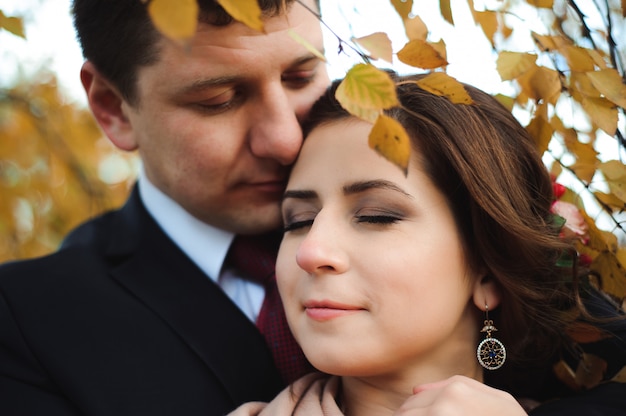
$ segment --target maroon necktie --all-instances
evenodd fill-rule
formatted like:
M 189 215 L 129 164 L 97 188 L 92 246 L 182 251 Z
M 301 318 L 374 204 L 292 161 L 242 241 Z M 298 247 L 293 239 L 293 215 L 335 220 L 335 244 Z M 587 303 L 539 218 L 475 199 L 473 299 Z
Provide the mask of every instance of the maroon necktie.
M 282 377 L 287 383 L 291 383 L 305 374 L 313 370 L 293 336 L 288 326 L 276 283 L 275 272 L 275 262 L 281 234 L 266 235 L 259 236 L 236 236 L 229 250 L 225 263 L 235 268 L 242 273 L 242 277 L 262 284 L 265 289 L 265 297 L 256 324 L 259 330 L 264 337 L 271 351 L 276 365 Z

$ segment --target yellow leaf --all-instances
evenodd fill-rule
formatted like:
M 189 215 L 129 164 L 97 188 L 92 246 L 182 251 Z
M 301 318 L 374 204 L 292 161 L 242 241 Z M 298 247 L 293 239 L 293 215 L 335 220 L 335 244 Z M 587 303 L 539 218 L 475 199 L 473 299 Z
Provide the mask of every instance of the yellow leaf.
M 616 195 L 612 194 L 607 194 L 603 192 L 597 191 L 593 193 L 595 197 L 605 205 L 614 211 L 619 211 L 626 210 L 626 201 L 619 199 Z
M 368 142 L 370 147 L 375 150 L 388 160 L 401 168 L 405 175 L 407 174 L 408 165 L 410 157 L 411 147 L 410 139 L 403 126 L 396 120 L 381 114 L 377 119 L 369 135 Z
M 25 39 L 26 38 L 24 30 L 23 19 L 16 17 L 7 17 L 0 9 L 0 29 L 4 29 L 17 36 L 21 37 Z
M 622 162 L 615 160 L 611 160 L 600 164 L 599 169 L 603 174 L 606 179 L 606 182 L 613 196 L 626 203 L 626 167 Z
M 603 290 L 621 300 L 626 294 L 626 270 L 620 263 L 614 253 L 607 251 L 603 251 L 594 259 L 590 267 L 592 271 L 596 272 L 601 276 L 602 282 L 601 286 Z
M 534 54 L 503 51 L 498 56 L 496 63 L 497 70 L 502 80 L 512 80 L 519 77 L 530 69 L 536 67 L 535 63 L 538 56 Z
M 391 0 L 391 3 L 397 12 L 403 20 L 408 19 L 413 7 L 413 0 Z
M 400 61 L 411 66 L 426 69 L 433 69 L 448 65 L 447 61 L 433 44 L 419 39 L 415 39 L 410 41 L 399 51 L 397 55 Z
M 446 21 L 452 25 L 454 25 L 454 23 L 451 9 L 450 0 L 440 0 L 440 12 L 442 16 Z
M 197 0 L 151 0 L 148 6 L 148 12 L 156 28 L 164 35 L 176 41 L 186 41 L 194 36 L 197 26 L 199 9 L 197 4 Z
M 593 123 L 605 132 L 610 136 L 612 136 L 616 133 L 618 118 L 618 111 L 614 104 L 603 98 L 583 97 L 581 103 L 584 109 L 591 119 Z
M 535 42 L 539 46 L 542 51 L 551 51 L 557 49 L 557 46 L 553 36 L 547 35 L 542 35 L 532 31 L 532 37 Z
M 533 118 L 526 128 L 526 129 L 533 138 L 540 155 L 543 154 L 547 149 L 554 132 L 553 128 L 547 119 L 547 104 L 543 103 L 538 106 Z
M 587 74 L 594 86 L 609 100 L 621 107 L 626 109 L 626 86 L 623 82 L 620 75 L 614 68 L 599 71 L 589 72 Z
M 561 90 L 561 85 L 558 73 L 554 70 L 544 67 L 534 67 L 524 73 L 517 78 L 518 83 L 522 88 L 523 92 L 535 100 L 544 100 L 554 105 L 559 97 Z
M 624 366 L 611 380 L 611 381 L 621 383 L 626 383 L 626 366 Z M 622 0 L 625 1 L 626 1 L 626 0 Z
M 553 0 L 527 0 L 528 3 L 538 8 L 552 8 L 553 6 Z
M 571 70 L 576 71 L 582 72 L 593 71 L 594 67 L 594 62 L 587 49 L 577 46 L 573 46 L 569 45 L 565 47 L 560 49 L 561 52 L 566 59 Z
M 497 31 L 498 27 L 498 20 L 497 13 L 492 11 L 486 11 L 482 12 L 474 11 L 474 18 L 481 27 L 485 35 L 494 47 L 494 36 Z
M 587 97 L 591 97 L 600 98 L 601 94 L 593 84 L 587 74 L 582 72 L 573 72 L 570 77 L 570 82 L 569 89 L 573 96 L 579 93 Z M 579 101 L 583 99 L 575 98 Z
M 382 59 L 392 64 L 392 44 L 387 34 L 382 32 L 377 32 L 366 36 L 358 38 L 353 38 L 353 40 L 369 52 L 372 59 Z
M 295 41 L 299 43 L 303 46 L 310 52 L 322 61 L 326 62 L 326 57 L 313 45 L 307 40 L 291 29 L 289 28 L 288 33 Z
M 417 39 L 425 41 L 427 37 L 428 33 L 428 29 L 426 25 L 423 21 L 419 16 L 415 16 L 415 17 L 404 20 L 405 32 L 409 40 L 413 40 Z
M 262 18 L 262 13 L 257 0 L 216 0 L 232 18 L 242 23 L 251 28 L 260 32 L 264 32 L 264 24 Z
M 355 64 L 348 72 L 336 91 L 336 98 L 342 106 L 345 109 L 352 114 L 368 121 L 374 122 L 383 109 L 391 108 L 399 104 L 397 97 L 395 84 L 388 74 L 384 71 L 369 64 Z
M 510 111 L 512 111 L 514 107 L 515 101 L 515 99 L 509 96 L 506 96 L 502 94 L 497 94 L 493 96 L 504 106 Z
M 565 143 L 567 148 L 577 159 L 575 163 L 570 166 L 570 167 L 575 173 L 577 177 L 586 183 L 590 183 L 596 171 L 599 162 L 597 158 L 598 154 L 591 143 L 582 143 L 575 137 L 565 137 Z
M 435 72 L 429 74 L 422 79 L 415 82 L 419 87 L 433 94 L 445 97 L 455 104 L 464 104 L 468 105 L 473 103 L 472 99 L 465 89 L 462 83 L 461 83 L 454 78 L 442 72 Z

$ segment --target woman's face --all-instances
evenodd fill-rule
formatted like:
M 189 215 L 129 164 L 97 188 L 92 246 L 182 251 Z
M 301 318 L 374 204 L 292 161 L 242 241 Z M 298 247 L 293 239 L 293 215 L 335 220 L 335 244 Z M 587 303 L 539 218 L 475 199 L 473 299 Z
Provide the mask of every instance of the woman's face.
M 289 180 L 282 207 L 286 231 L 278 256 L 277 279 L 290 326 L 310 361 L 320 370 L 332 374 L 362 376 L 389 375 L 415 368 L 428 378 L 437 379 L 442 373 L 465 374 L 477 371 L 475 353 L 480 331 L 471 297 L 480 290 L 479 279 L 471 273 L 466 264 L 459 233 L 445 198 L 422 171 L 417 158 L 412 157 L 408 175 L 369 148 L 367 142 L 371 124 L 352 118 L 317 127 L 306 140 Z

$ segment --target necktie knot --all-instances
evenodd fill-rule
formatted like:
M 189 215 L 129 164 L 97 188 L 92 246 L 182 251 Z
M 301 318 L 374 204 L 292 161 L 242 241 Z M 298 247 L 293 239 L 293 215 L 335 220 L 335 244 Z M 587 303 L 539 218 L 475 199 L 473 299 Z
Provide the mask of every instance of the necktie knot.
M 235 268 L 241 273 L 242 277 L 266 286 L 274 279 L 275 260 L 280 242 L 280 235 L 275 234 L 249 236 L 245 235 L 236 236 L 232 243 L 225 261 L 226 264 Z

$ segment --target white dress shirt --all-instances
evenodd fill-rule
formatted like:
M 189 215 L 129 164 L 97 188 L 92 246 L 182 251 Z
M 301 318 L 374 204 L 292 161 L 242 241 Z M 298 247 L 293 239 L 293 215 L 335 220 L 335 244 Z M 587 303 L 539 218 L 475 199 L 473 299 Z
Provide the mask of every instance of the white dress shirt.
M 147 210 L 161 228 L 188 257 L 211 279 L 218 284 L 229 297 L 251 321 L 255 322 L 261 307 L 265 295 L 263 288 L 260 284 L 243 279 L 228 269 L 222 270 L 223 263 L 235 234 L 211 226 L 199 220 L 190 214 L 173 200 L 158 189 L 150 182 L 142 167 L 138 178 L 140 196 Z

